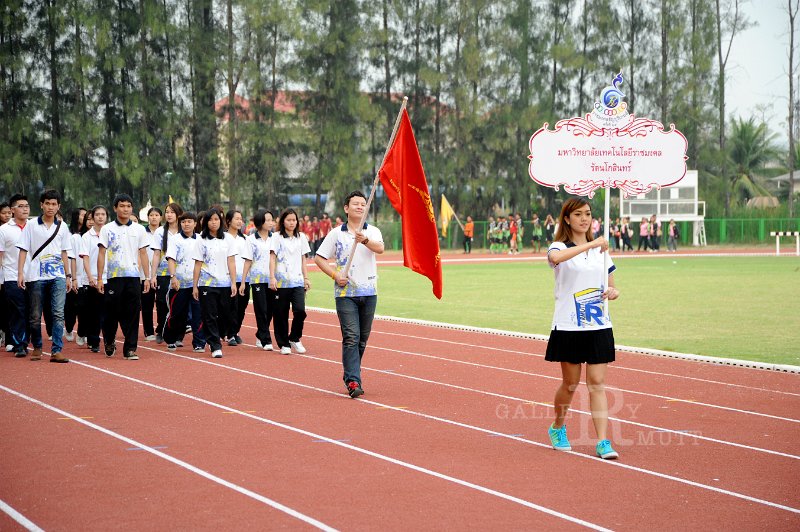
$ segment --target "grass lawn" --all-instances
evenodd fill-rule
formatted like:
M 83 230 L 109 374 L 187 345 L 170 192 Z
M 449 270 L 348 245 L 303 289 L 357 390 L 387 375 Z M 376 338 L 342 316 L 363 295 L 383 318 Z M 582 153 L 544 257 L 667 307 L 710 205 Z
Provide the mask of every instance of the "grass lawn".
M 800 259 L 793 257 L 676 257 L 666 258 L 618 259 L 616 283 L 621 292 L 621 298 L 610 306 L 616 340 L 619 344 L 763 362 L 800 365 Z M 433 296 L 428 279 L 401 267 L 380 267 L 378 314 L 542 334 L 549 334 L 553 308 L 553 273 L 544 261 L 527 263 L 496 263 L 444 265 L 444 296 L 440 302 Z M 319 272 L 312 272 L 313 288 L 306 298 L 309 306 L 334 308 L 331 281 Z

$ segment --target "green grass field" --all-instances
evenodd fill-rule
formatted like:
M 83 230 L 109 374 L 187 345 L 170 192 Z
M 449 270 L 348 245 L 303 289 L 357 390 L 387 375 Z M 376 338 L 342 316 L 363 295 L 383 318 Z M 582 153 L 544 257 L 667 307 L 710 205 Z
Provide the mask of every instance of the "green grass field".
M 763 362 L 800 365 L 800 259 L 793 257 L 769 257 L 701 258 L 677 256 L 673 258 L 618 259 L 616 281 L 622 297 L 610 306 L 617 344 Z M 402 267 L 380 267 L 378 314 L 548 335 L 553 311 L 553 274 L 545 262 L 541 262 L 450 265 L 444 266 L 444 295 L 440 302 L 433 296 L 427 279 Z M 314 289 L 308 294 L 307 305 L 334 309 L 331 281 L 319 272 L 313 272 L 312 279 Z

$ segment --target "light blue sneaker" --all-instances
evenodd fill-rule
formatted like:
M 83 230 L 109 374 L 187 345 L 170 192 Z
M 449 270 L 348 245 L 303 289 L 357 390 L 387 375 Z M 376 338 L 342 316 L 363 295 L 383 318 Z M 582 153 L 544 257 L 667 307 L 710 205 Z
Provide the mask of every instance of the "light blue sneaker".
M 562 425 L 560 429 L 555 429 L 552 424 L 548 431 L 553 448 L 560 451 L 571 451 L 572 449 L 566 434 L 566 425 Z
M 619 457 L 618 453 L 612 448 L 611 443 L 607 438 L 598 442 L 596 446 L 596 452 L 599 457 L 603 459 L 615 459 Z

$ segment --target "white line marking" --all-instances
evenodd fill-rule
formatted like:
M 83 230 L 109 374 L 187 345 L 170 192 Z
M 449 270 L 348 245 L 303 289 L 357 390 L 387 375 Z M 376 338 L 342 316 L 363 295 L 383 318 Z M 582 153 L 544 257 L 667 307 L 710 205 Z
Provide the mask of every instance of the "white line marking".
M 719 357 L 709 357 L 692 354 L 631 346 L 617 344 L 616 349 L 636 354 L 642 354 L 675 359 L 736 367 L 746 369 L 757 369 L 788 373 L 800 374 L 800 366 L 781 364 L 771 364 Z M 547 341 L 549 336 L 496 329 L 454 324 L 409 318 L 380 315 L 375 315 L 374 319 L 382 321 L 419 325 L 435 328 L 460 331 L 484 333 L 494 335 L 536 340 Z M 336 310 L 317 307 L 306 307 L 306 311 L 313 311 L 330 314 L 335 314 Z
M 242 416 L 315 439 L 320 440 L 384 461 L 490 495 L 503 499 L 594 530 L 605 531 L 609 530 L 601 526 L 557 511 L 544 506 L 477 484 L 441 473 L 394 458 L 324 436 L 319 434 L 294 427 L 195 396 L 91 365 L 71 358 L 71 363 L 133 382 L 226 411 L 235 412 Z M 142 445 L 125 437 L 119 436 L 124 441 L 138 446 Z M 104 432 L 107 430 L 83 420 L 79 420 Z M 153 348 L 143 347 L 144 349 L 182 357 L 173 353 L 165 353 Z M 0 388 L 20 396 L 28 398 L 1 385 Z M 160 455 L 169 456 L 156 450 L 147 448 L 149 452 Z M 190 359 L 212 364 L 216 366 L 225 367 L 208 361 L 185 357 Z M 46 407 L 61 412 L 52 406 L 41 404 Z M 28 399 L 38 403 L 36 399 Z
M 43 532 L 43 530 L 22 514 L 0 499 L 0 511 L 2 511 L 11 517 L 15 521 L 28 531 L 31 532 Z
M 589 460 L 596 464 L 609 465 L 676 482 L 768 506 L 800 514 L 800 509 L 795 508 L 735 492 L 647 469 L 634 466 L 617 461 L 599 460 L 592 456 L 569 450 L 570 455 Z M 365 404 L 412 415 L 455 426 L 547 449 L 551 449 L 550 445 L 472 425 L 411 410 L 406 407 L 398 407 L 369 400 L 361 398 L 357 401 Z M 311 385 L 305 384 L 226 365 L 209 360 L 201 359 L 153 348 L 145 347 L 146 350 L 192 362 L 205 364 L 283 384 L 287 384 L 349 400 L 345 395 Z M 130 380 L 137 381 L 137 379 L 113 373 L 86 363 L 79 363 L 85 366 Z M 293 355 L 298 357 L 337 363 L 306 355 Z M 688 435 L 682 432 L 665 429 L 664 432 L 673 432 Z
M 768 418 L 795 423 L 800 423 L 800 419 L 789 418 L 747 410 L 684 399 L 615 387 L 606 385 L 607 389 L 638 395 L 711 408 Z M 370 348 L 387 351 L 404 355 L 420 357 L 476 367 L 547 379 L 561 381 L 561 378 L 552 376 L 496 366 L 425 354 L 399 350 L 370 344 Z M 341 343 L 340 339 L 329 338 L 309 335 L 305 335 L 306 338 L 312 338 L 327 341 Z
M 240 493 L 280 511 L 321 530 L 332 531 L 336 530 L 328 525 L 273 500 L 212 474 L 184 461 L 162 452 L 154 448 L 93 423 L 58 408 L 0 384 L 0 390 L 72 419 L 88 427 L 152 454 L 209 480 Z M 71 362 L 83 366 L 89 365 L 71 360 Z
M 622 370 L 695 381 L 745 389 L 768 393 L 780 394 L 800 397 L 800 393 L 796 393 L 776 390 L 767 388 L 756 387 L 713 380 L 674 374 L 627 367 L 619 363 L 614 363 L 614 370 Z M 438 342 L 448 344 L 502 352 L 504 353 L 515 354 L 543 359 L 545 355 L 536 353 L 501 348 L 488 345 L 479 345 L 428 337 L 382 331 L 373 329 L 371 335 L 380 334 L 421 340 L 429 342 Z M 305 324 L 321 325 L 327 327 L 339 328 L 339 324 L 329 324 L 306 319 Z M 255 316 L 254 312 L 247 311 L 247 315 Z M 245 327 L 256 329 L 256 327 L 243 325 Z M 538 341 L 547 341 L 547 337 L 542 340 L 536 339 Z

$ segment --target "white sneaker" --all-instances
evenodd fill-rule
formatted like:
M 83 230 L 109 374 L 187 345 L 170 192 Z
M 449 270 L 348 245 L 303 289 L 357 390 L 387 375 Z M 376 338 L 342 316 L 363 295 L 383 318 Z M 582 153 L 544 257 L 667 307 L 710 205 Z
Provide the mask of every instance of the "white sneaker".
M 274 349 L 273 344 L 270 343 L 263 346 L 262 349 L 266 351 L 273 351 Z
M 184 347 L 184 345 L 182 341 L 176 341 L 175 344 L 178 347 Z
M 261 348 L 263 347 L 260 341 L 260 340 L 257 339 L 255 344 L 257 348 Z
M 85 345 L 86 341 L 86 337 L 84 337 L 78 336 L 75 341 L 76 341 L 76 345 L 81 346 Z
M 149 335 L 145 337 L 146 342 L 147 341 L 152 341 L 156 340 L 156 336 L 154 335 Z
M 7 344 L 6 347 L 6 352 L 10 352 L 14 351 L 15 346 L 12 344 Z
M 301 354 L 306 353 L 306 349 L 300 341 L 294 342 L 290 342 L 290 346 L 299 354 Z
M 65 336 L 65 339 L 70 342 L 74 341 L 74 336 L 73 332 L 69 331 Z
M 290 355 L 291 353 L 291 348 L 289 347 L 281 347 L 280 352 L 280 354 L 285 355 Z
M 221 350 L 216 350 L 211 353 L 212 358 L 222 358 L 223 356 L 223 354 Z

